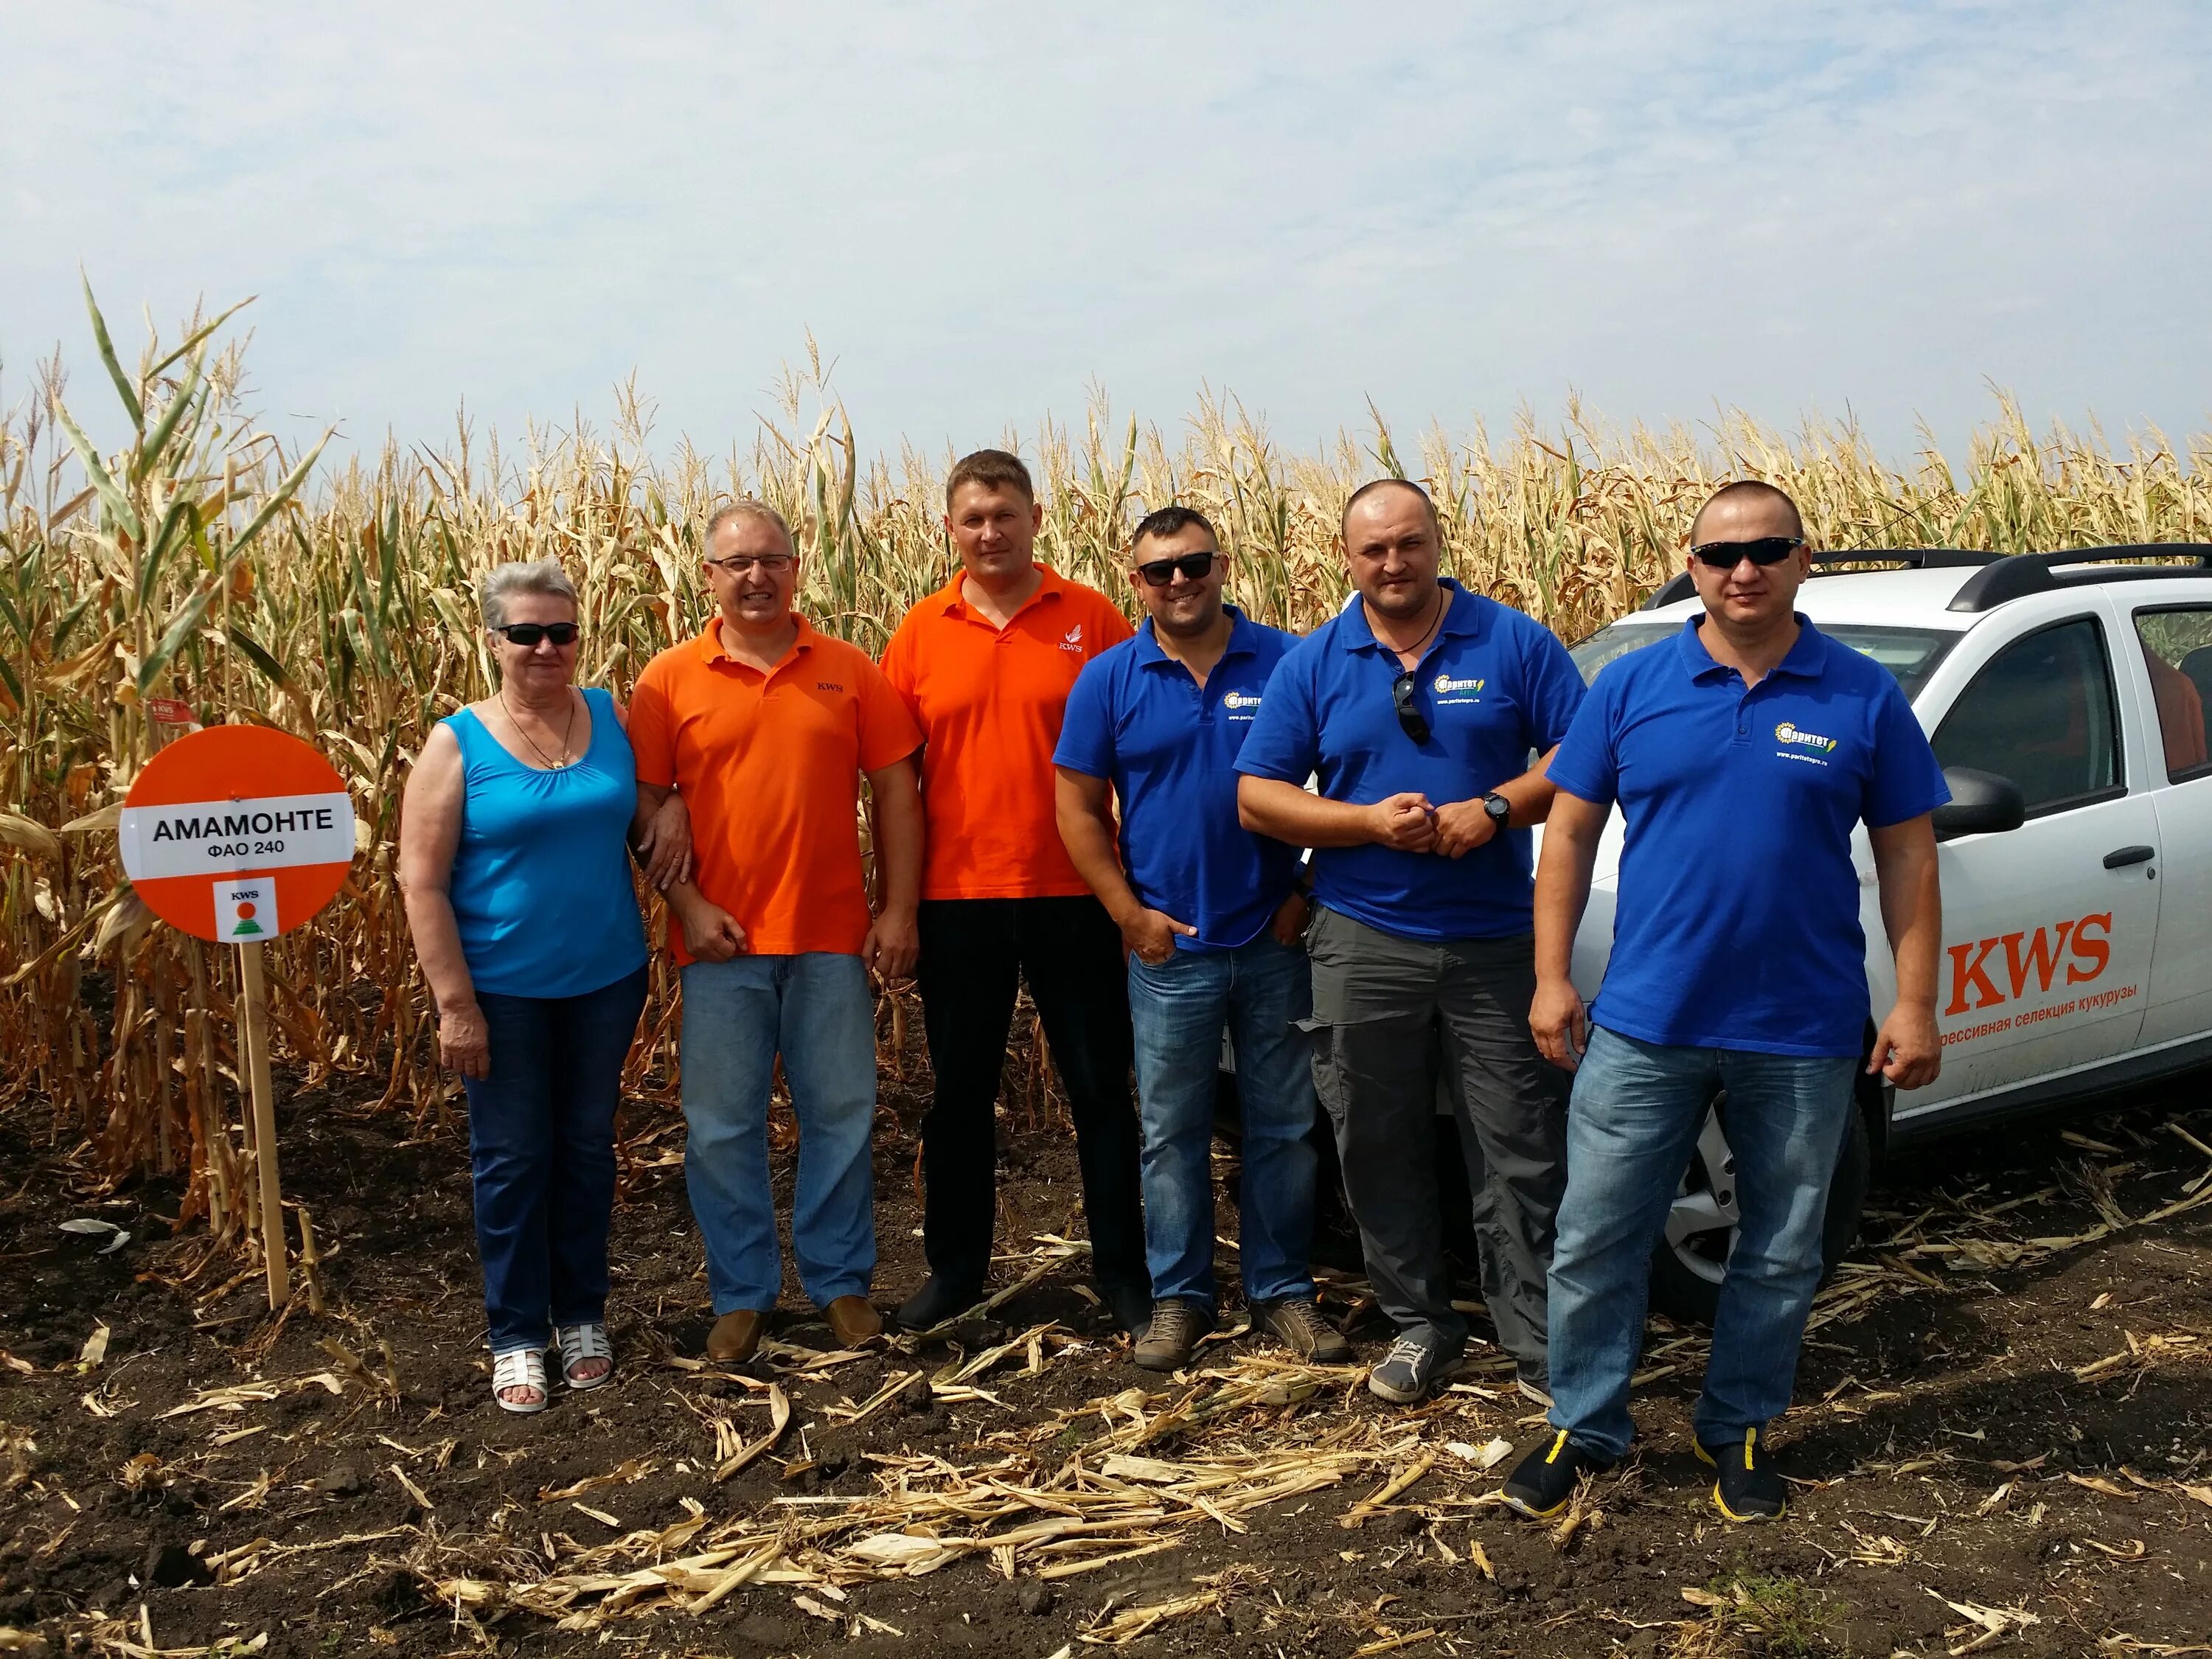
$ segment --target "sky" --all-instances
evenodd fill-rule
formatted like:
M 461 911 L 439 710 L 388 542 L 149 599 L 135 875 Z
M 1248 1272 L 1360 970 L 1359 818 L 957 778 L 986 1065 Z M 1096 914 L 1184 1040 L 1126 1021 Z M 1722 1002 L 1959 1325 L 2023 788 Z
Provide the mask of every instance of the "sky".
M 90 278 L 127 356 L 144 329 L 251 295 L 252 406 L 283 433 L 336 423 L 351 445 L 444 440 L 464 399 L 478 425 L 608 419 L 630 374 L 656 404 L 656 444 L 748 445 L 781 368 L 818 340 L 864 450 L 970 448 L 1051 416 L 1079 422 L 1092 388 L 1171 434 L 1206 388 L 1234 393 L 1293 450 L 1364 425 L 1370 400 L 1401 430 L 1556 420 L 1571 393 L 1613 422 L 1699 421 L 1727 404 L 1778 425 L 1850 415 L 1887 456 L 1909 455 L 1922 422 L 1952 444 L 2009 388 L 2034 420 L 2212 431 L 2212 6 L 2191 0 L 2104 4 L 1637 0 L 1609 4 L 1005 3 L 744 5 L 383 1 L 372 6 L 73 0 L 0 9 L 0 403 L 15 403 L 58 343 L 95 434 L 116 429 L 88 337 L 79 271 Z

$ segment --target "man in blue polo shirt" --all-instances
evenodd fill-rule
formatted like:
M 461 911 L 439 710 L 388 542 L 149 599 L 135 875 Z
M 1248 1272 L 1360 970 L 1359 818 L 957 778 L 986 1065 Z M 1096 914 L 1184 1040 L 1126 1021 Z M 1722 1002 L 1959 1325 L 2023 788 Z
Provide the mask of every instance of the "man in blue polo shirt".
M 1626 1404 L 1644 1322 L 1650 1259 L 1709 1107 L 1723 1090 L 1741 1222 L 1724 1277 L 1694 1432 L 1700 1457 L 1717 1467 L 1713 1501 L 1729 1522 L 1771 1519 L 1783 1513 L 1785 1491 L 1764 1445 L 1767 1425 L 1789 1405 L 1803 1327 L 1820 1275 L 1826 1192 L 1850 1121 L 1870 1011 L 1852 833 L 1865 823 L 1898 985 L 1864 1066 L 1904 1089 L 1935 1079 L 1941 1060 L 1935 1001 L 1942 915 L 1931 811 L 1949 796 L 1927 739 L 1892 674 L 1794 613 L 1794 597 L 1811 568 L 1797 507 L 1772 485 L 1745 480 L 1722 488 L 1692 522 L 1688 567 L 1705 609 L 1675 636 L 1623 656 L 1602 671 L 1550 769 L 1559 793 L 1547 830 L 1536 891 L 1537 993 L 1530 1020 L 1546 1055 L 1576 1072 L 1569 1122 L 1568 1177 L 1551 1275 L 1553 1427 L 1507 1480 L 1505 1501 L 1530 1516 L 1551 1516 L 1570 1501 L 1579 1474 L 1617 1461 L 1634 1434 Z M 1570 953 L 1587 898 L 1597 843 L 1615 802 L 1626 822 L 1610 964 L 1589 1015 L 1569 978 Z
M 1351 1358 L 1350 1344 L 1319 1316 L 1309 1264 L 1316 1159 L 1307 1138 L 1316 1116 L 1307 1039 L 1296 1024 L 1311 1012 L 1310 981 L 1300 939 L 1307 916 L 1296 850 L 1237 825 L 1234 763 L 1292 636 L 1255 623 L 1222 600 L 1228 562 L 1202 514 L 1168 506 L 1143 519 L 1133 538 L 1131 581 L 1150 617 L 1136 635 L 1087 664 L 1070 692 L 1055 757 L 1058 829 L 1077 868 L 1121 928 L 1126 948 L 1143 1138 L 1142 1186 L 1153 1314 L 1133 1352 L 1140 1367 L 1180 1370 L 1215 1320 L 1214 1212 L 1210 1156 L 1219 1039 L 1226 1025 L 1234 1048 L 1243 1117 L 1240 1252 L 1243 1291 L 1254 1321 L 1308 1359 L 1336 1364 Z M 1109 786 L 1121 809 L 1118 854 Z
M 1341 527 L 1357 599 L 1285 657 L 1238 761 L 1240 817 L 1249 828 L 1314 851 L 1316 917 L 1310 928 L 1316 1085 L 1333 1125 L 1370 1282 L 1400 1337 L 1368 1379 L 1371 1393 L 1398 1404 L 1419 1401 L 1462 1366 L 1468 1326 L 1453 1308 L 1438 1199 L 1433 1124 L 1441 1074 L 1458 1119 L 1472 1192 L 1484 1299 L 1525 1393 L 1547 1399 L 1545 1278 L 1563 1171 L 1562 1075 L 1537 1055 L 1526 1024 L 1534 981 L 1528 826 L 1545 818 L 1553 795 L 1541 760 L 1565 732 L 1584 688 L 1563 647 L 1540 623 L 1437 576 L 1440 530 L 1426 492 L 1395 478 L 1367 484 L 1348 501 Z

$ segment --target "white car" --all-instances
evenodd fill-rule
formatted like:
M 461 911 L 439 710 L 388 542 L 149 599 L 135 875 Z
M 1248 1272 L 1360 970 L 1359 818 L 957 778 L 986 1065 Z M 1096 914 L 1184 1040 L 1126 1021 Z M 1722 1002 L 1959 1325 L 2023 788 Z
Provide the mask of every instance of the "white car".
M 2212 696 L 2212 547 L 2163 544 L 2003 556 L 1943 550 L 1826 553 L 1820 563 L 1899 564 L 1905 568 L 1816 572 L 1800 592 L 1799 608 L 1826 632 L 1892 670 L 1929 734 L 1954 799 L 1936 813 L 1945 936 L 1937 1007 L 1944 1048 L 1941 1077 L 1926 1089 L 1900 1092 L 1863 1078 L 1857 1123 L 1848 1138 L 1830 1201 L 1826 1242 L 1831 1268 L 1855 1236 L 1872 1162 L 1890 1147 L 2149 1083 L 2212 1060 L 2212 764 L 2205 736 Z M 1653 1304 L 1680 1318 L 1711 1318 L 1737 1216 L 1723 1097 L 1705 1127 L 1654 1262 Z M 1700 608 L 1684 575 L 1661 590 L 1645 607 L 1572 647 L 1586 679 L 1619 654 L 1674 634 Z M 1588 1001 L 1599 992 L 1611 944 L 1621 821 L 1616 811 L 1600 850 L 1591 899 L 1574 955 L 1574 978 Z M 1863 828 L 1854 837 L 1868 948 L 1869 1040 L 1895 985 Z

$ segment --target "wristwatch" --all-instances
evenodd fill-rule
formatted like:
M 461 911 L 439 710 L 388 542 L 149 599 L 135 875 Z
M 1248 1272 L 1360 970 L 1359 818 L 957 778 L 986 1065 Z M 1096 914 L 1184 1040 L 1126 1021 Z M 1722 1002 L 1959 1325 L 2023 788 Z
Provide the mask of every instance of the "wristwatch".
M 1495 791 L 1486 793 L 1481 799 L 1481 806 L 1497 830 L 1501 831 L 1510 827 L 1510 822 L 1513 808 L 1511 801 Z

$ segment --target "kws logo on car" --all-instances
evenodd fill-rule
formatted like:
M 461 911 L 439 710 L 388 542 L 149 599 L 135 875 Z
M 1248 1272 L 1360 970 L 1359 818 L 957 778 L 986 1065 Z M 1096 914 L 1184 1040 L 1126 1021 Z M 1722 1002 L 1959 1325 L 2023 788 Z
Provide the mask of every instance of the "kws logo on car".
M 2039 993 L 2050 993 L 2064 963 L 2063 984 L 2076 985 L 2095 980 L 2110 965 L 2112 913 L 2105 912 L 1946 947 L 1951 970 L 1951 994 L 1943 1012 L 1947 1017 L 1994 1007 L 2027 994 L 2032 984 Z M 2001 963 L 1991 962 L 2002 950 Z

